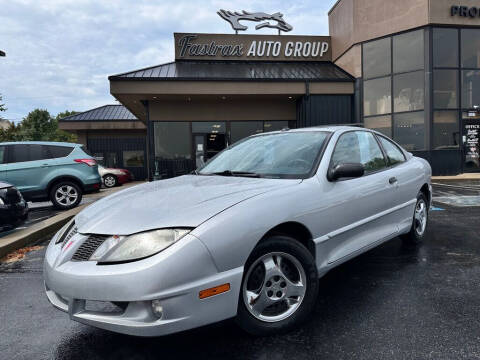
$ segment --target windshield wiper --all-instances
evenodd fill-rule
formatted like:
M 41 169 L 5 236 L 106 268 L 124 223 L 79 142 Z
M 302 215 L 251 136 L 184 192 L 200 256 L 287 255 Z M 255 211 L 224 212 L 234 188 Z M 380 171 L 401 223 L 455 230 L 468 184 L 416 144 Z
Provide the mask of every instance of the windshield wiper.
M 262 176 L 261 175 L 256 173 L 250 172 L 235 171 L 229 170 L 225 170 L 220 172 L 207 173 L 203 175 L 209 175 L 228 176 L 248 177 L 255 177 L 259 178 Z

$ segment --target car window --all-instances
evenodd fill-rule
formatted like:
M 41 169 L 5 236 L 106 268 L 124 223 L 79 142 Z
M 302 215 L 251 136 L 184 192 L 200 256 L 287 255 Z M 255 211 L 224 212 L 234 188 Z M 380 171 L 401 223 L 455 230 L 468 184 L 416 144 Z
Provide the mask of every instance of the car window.
M 28 145 L 20 144 L 16 145 L 11 145 L 10 148 L 10 162 L 14 163 L 19 162 L 24 162 L 29 161 L 28 154 L 29 152 Z
M 387 139 L 381 136 L 378 136 L 383 147 L 387 155 L 388 160 L 391 166 L 400 163 L 405 162 L 405 157 L 403 153 L 394 143 Z
M 32 161 L 42 160 L 49 159 L 49 156 L 43 145 L 35 144 L 16 144 L 14 145 L 10 145 L 9 158 L 9 162 L 14 163 Z
M 364 131 L 353 131 L 342 134 L 336 145 L 332 158 L 332 167 L 342 163 L 361 163 L 365 169 L 365 173 L 369 173 L 380 170 L 386 167 L 386 162 L 380 147 L 372 133 Z
M 6 148 L 5 146 L 0 146 L 0 164 L 2 164 L 6 163 L 5 155 L 6 151 L 5 152 Z
M 226 172 L 248 173 L 268 177 L 291 178 L 304 178 L 312 172 L 316 161 L 329 134 L 328 132 L 313 131 L 291 132 L 286 131 L 282 133 L 261 135 L 248 138 L 221 152 L 199 171 L 200 176 Z
M 72 151 L 73 147 L 64 146 L 50 145 L 43 145 L 45 151 L 49 159 L 50 158 L 59 158 L 68 156 Z

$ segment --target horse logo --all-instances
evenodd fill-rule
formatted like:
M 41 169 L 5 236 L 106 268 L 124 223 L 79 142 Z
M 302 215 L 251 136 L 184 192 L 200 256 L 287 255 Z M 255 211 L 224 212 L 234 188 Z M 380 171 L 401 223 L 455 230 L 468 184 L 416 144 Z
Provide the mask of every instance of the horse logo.
M 261 13 L 263 12 L 250 13 L 245 11 L 239 12 L 235 12 L 227 11 L 222 9 L 216 13 L 225 20 L 229 22 L 237 34 L 239 30 L 244 31 L 248 29 L 248 26 L 243 25 L 238 21 L 245 20 L 259 22 L 265 20 L 272 20 L 277 22 L 275 23 L 271 23 L 268 21 L 263 22 L 255 27 L 256 30 L 267 27 L 270 28 L 278 29 L 279 33 L 282 31 L 287 32 L 291 31 L 293 28 L 290 24 L 286 23 L 283 18 L 283 14 L 279 12 L 273 14 Z

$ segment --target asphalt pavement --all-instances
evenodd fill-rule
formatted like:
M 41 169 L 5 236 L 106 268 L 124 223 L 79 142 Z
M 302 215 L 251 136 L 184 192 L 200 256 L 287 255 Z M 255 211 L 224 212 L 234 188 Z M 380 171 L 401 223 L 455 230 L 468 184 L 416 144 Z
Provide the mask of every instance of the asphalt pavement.
M 480 359 L 480 233 L 479 229 L 480 203 L 451 205 L 441 197 L 479 196 L 475 191 L 436 185 L 434 189 L 435 206 L 430 215 L 428 236 L 423 245 L 416 247 L 405 247 L 397 238 L 350 261 L 333 270 L 320 280 L 320 292 L 317 306 L 309 321 L 299 329 L 285 335 L 257 338 L 245 334 L 230 320 L 217 324 L 173 335 L 156 338 L 138 338 L 112 333 L 70 321 L 67 314 L 55 310 L 49 303 L 43 292 L 42 267 L 44 249 L 29 253 L 24 260 L 9 264 L 0 264 L 0 359 L 181 359 L 185 358 L 208 359 L 463 359 Z

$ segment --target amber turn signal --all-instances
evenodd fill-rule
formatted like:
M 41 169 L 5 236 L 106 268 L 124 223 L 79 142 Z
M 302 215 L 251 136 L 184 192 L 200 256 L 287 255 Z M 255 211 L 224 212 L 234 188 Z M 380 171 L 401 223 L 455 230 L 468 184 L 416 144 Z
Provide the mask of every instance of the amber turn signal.
M 199 292 L 199 298 L 202 299 L 210 297 L 216 295 L 226 292 L 230 290 L 230 285 L 231 284 L 227 283 L 215 287 L 203 290 Z

